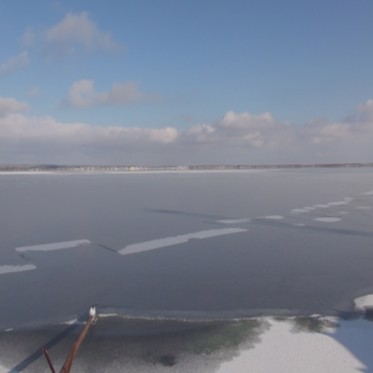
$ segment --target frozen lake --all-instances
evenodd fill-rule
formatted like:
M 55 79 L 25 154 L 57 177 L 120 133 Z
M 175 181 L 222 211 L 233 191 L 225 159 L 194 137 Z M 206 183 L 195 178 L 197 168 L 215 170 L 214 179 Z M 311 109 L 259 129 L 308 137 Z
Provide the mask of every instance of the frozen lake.
M 101 313 L 115 313 L 133 316 L 199 320 L 281 314 L 296 315 L 349 313 L 353 308 L 353 298 L 373 291 L 373 169 L 326 169 L 298 169 L 254 171 L 106 174 L 70 174 L 0 175 L 0 330 L 62 322 L 75 318 L 95 304 Z

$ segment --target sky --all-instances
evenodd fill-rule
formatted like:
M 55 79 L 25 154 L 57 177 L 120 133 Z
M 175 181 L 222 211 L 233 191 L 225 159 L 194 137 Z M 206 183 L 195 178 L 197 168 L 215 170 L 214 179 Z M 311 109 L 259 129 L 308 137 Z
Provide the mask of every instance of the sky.
M 369 0 L 202 0 L 0 0 L 0 164 L 76 164 L 151 165 L 373 162 L 373 1 Z

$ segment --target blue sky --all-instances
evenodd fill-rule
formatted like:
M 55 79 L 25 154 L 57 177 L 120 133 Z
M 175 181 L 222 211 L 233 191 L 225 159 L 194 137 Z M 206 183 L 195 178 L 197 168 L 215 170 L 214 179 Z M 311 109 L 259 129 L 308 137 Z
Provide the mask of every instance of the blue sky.
M 265 0 L 146 1 L 40 0 L 3 0 L 0 15 L 1 48 L 0 53 L 0 149 L 0 163 L 26 162 L 87 163 L 246 163 L 356 161 L 373 161 L 367 140 L 373 131 L 373 47 L 373 2 L 369 0 L 285 1 Z

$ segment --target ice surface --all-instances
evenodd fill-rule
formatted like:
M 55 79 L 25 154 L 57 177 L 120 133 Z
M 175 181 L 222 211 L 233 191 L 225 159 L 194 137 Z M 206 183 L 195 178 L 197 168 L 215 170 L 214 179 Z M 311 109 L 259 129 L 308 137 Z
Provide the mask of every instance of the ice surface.
M 364 296 L 359 297 L 354 300 L 355 308 L 359 310 L 364 310 L 368 308 L 373 308 L 373 294 L 369 294 Z
M 335 217 L 318 217 L 314 219 L 316 221 L 328 223 L 331 223 L 341 221 L 341 218 Z
M 268 216 L 265 216 L 262 218 L 267 219 L 280 220 L 284 219 L 284 217 L 280 215 L 272 215 Z
M 17 252 L 38 251 L 43 251 L 45 252 L 71 248 L 83 245 L 87 245 L 91 243 L 91 241 L 86 239 L 79 239 L 81 240 L 67 241 L 50 243 L 37 245 L 18 247 L 16 249 Z
M 37 269 L 36 268 L 36 266 L 32 264 L 27 264 L 23 265 L 15 265 L 17 266 L 11 265 L 0 265 L 0 275 L 3 274 L 13 273 L 18 272 L 33 270 Z
M 330 202 L 327 204 L 331 206 L 337 206 L 346 205 L 349 203 L 345 200 L 344 201 L 340 201 Z
M 191 233 L 182 235 L 169 237 L 142 242 L 129 245 L 122 249 L 118 251 L 121 255 L 125 255 L 142 252 L 185 243 L 192 239 L 205 239 L 214 237 L 224 235 L 239 233 L 247 231 L 247 229 L 237 228 L 226 228 L 222 229 L 215 229 L 196 232 Z
M 373 331 L 368 322 L 361 321 L 344 323 L 341 331 L 337 329 L 330 333 L 321 333 L 301 331 L 295 332 L 290 322 L 270 320 L 271 328 L 260 336 L 262 342 L 257 344 L 254 349 L 242 349 L 240 354 L 229 361 L 222 364 L 216 373 L 244 372 L 267 373 L 271 372 L 282 373 L 312 373 L 316 372 L 331 373 L 339 373 L 368 372 L 368 364 L 372 359 L 368 357 L 367 361 L 361 361 L 358 357 L 366 357 L 373 338 Z M 338 340 L 344 341 L 346 333 L 350 335 L 349 345 L 345 346 Z
M 226 224 L 233 224 L 250 223 L 251 221 L 251 219 L 249 218 L 243 218 L 241 219 L 228 219 L 220 220 L 216 221 L 219 223 Z
M 292 211 L 290 212 L 295 214 L 308 212 L 310 210 L 303 208 L 298 208 L 291 210 Z

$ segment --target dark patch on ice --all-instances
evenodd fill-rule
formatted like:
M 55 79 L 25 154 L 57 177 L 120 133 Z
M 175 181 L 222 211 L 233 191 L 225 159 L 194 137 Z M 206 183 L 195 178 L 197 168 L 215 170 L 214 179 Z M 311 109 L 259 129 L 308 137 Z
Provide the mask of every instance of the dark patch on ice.
M 156 364 L 166 367 L 170 367 L 181 364 L 185 367 L 192 360 L 192 366 L 200 371 L 210 373 L 214 372 L 221 362 L 233 358 L 238 352 L 240 347 L 251 348 L 260 341 L 259 336 L 268 326 L 264 320 L 257 319 L 238 322 L 205 322 L 193 323 L 185 322 L 178 322 L 175 332 L 170 330 L 166 333 L 132 335 L 112 336 L 97 335 L 95 332 L 97 324 L 92 328 L 85 340 L 74 364 L 74 371 L 84 372 L 104 370 L 108 372 L 121 371 L 134 370 L 134 367 L 146 367 L 146 371 L 151 371 Z M 52 330 L 35 330 L 22 332 L 0 333 L 0 355 L 2 363 L 12 372 L 21 372 L 26 370 L 31 373 L 47 370 L 47 364 L 41 354 L 41 347 L 46 346 L 57 368 L 61 365 L 76 337 L 77 325 L 73 325 L 56 334 Z M 146 321 L 137 320 L 138 326 L 142 330 L 160 322 L 154 320 Z M 122 320 L 123 326 L 130 324 L 134 325 L 135 320 Z M 106 318 L 97 322 L 106 324 Z M 183 332 L 183 323 L 185 328 Z
M 176 363 L 176 356 L 174 355 L 168 354 L 164 354 L 166 355 L 161 355 L 157 360 L 161 365 L 169 367 L 174 366 Z

